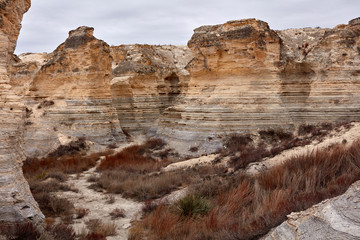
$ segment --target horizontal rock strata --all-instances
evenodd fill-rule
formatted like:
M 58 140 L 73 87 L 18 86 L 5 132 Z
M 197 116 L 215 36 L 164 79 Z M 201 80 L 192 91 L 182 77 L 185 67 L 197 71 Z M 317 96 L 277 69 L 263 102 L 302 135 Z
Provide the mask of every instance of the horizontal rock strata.
M 25 91 L 29 119 L 26 126 L 26 139 L 33 145 L 26 145 L 26 150 L 32 154 L 45 153 L 59 144 L 59 136 L 84 136 L 103 145 L 139 134 L 155 135 L 165 138 L 182 153 L 188 153 L 189 146 L 196 146 L 205 152 L 211 152 L 221 146 L 223 136 L 235 132 L 247 132 L 270 128 L 292 129 L 302 123 L 315 123 L 327 121 L 338 121 L 359 120 L 359 83 L 360 75 L 358 67 L 360 62 L 359 22 L 356 18 L 345 25 L 340 25 L 332 29 L 310 28 L 275 31 L 270 29 L 267 23 L 254 19 L 246 19 L 213 26 L 204 26 L 196 29 L 187 46 L 124 45 L 109 47 L 92 36 L 92 30 L 81 28 L 71 33 L 68 39 L 51 54 L 21 55 L 21 61 L 14 65 L 14 74 L 11 81 L 16 91 Z M 100 124 L 105 129 L 101 134 L 97 129 Z M 45 103 L 45 108 L 38 107 Z M 53 101 L 52 106 L 46 104 Z
M 22 162 L 24 159 L 24 149 L 23 151 L 24 135 L 24 107 L 19 97 L 11 90 L 9 73 L 17 38 L 21 27 L 20 23 L 23 15 L 30 7 L 30 0 L 6 0 L 0 1 L 0 225 L 4 222 L 17 222 L 27 220 L 31 220 L 35 222 L 41 221 L 44 216 L 40 211 L 37 204 L 32 197 L 28 184 L 23 176 L 22 169 Z
M 189 78 L 189 73 L 184 68 L 192 58 L 190 50 L 185 46 L 162 46 L 140 45 L 123 45 L 110 48 L 113 58 L 113 77 L 111 81 L 111 89 L 114 107 L 117 109 L 117 115 L 123 131 L 128 134 L 153 134 L 156 132 L 157 122 L 164 110 L 170 106 L 174 105 L 186 90 Z
M 360 113 L 358 109 L 359 104 L 360 74 L 359 76 L 360 52 L 359 24 L 357 20 L 350 21 L 349 25 L 343 25 L 330 29 L 311 28 L 274 31 L 264 22 L 254 19 L 231 21 L 221 25 L 205 26 L 195 29 L 194 34 L 188 44 L 195 58 L 186 68 L 191 74 L 188 89 L 182 101 L 164 111 L 159 123 L 159 134 L 184 151 L 189 147 L 189 142 L 203 146 L 206 151 L 213 151 L 217 146 L 221 146 L 221 136 L 235 132 L 247 132 L 260 129 L 273 128 L 291 128 L 302 123 L 314 123 L 328 121 L 360 120 Z
M 54 52 L 48 55 L 43 59 L 43 55 L 31 57 L 27 55 L 21 56 L 24 60 L 14 66 L 15 70 L 11 80 L 14 85 L 21 83 L 28 77 L 28 87 L 24 90 L 26 95 L 24 101 L 27 107 L 27 112 L 25 138 L 25 149 L 29 157 L 45 155 L 54 150 L 68 139 L 74 139 L 82 137 L 98 145 L 107 145 L 125 141 L 125 137 L 121 129 L 112 100 L 110 88 L 110 83 L 112 76 L 112 58 L 110 54 L 110 47 L 104 42 L 95 38 L 93 34 L 93 28 L 85 27 L 70 31 L 69 36 Z

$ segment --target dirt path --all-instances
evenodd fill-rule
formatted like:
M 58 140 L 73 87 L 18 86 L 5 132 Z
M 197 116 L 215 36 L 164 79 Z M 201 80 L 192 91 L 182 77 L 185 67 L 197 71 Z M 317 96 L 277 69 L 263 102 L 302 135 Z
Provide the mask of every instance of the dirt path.
M 80 176 L 74 175 L 70 175 L 67 183 L 80 191 L 78 193 L 72 192 L 63 192 L 59 193 L 60 197 L 64 197 L 73 203 L 76 208 L 81 208 L 88 209 L 90 213 L 81 219 L 75 219 L 74 222 L 73 227 L 76 233 L 81 233 L 86 226 L 85 222 L 91 219 L 100 219 L 104 223 L 115 223 L 117 227 L 117 236 L 111 236 L 106 239 L 127 239 L 128 231 L 131 225 L 131 221 L 141 209 L 142 204 L 134 201 L 122 198 L 121 195 L 106 194 L 102 192 L 98 192 L 88 188 L 91 183 L 86 180 L 91 176 L 97 176 L 97 174 L 94 167 L 80 174 Z M 109 214 L 116 208 L 125 210 L 125 217 L 112 220 Z M 114 198 L 114 203 L 109 203 L 110 196 Z
M 82 232 L 86 227 L 85 222 L 91 219 L 99 219 L 104 223 L 114 223 L 116 226 L 117 236 L 107 236 L 108 240 L 116 239 L 118 240 L 127 239 L 129 229 L 131 225 L 131 221 L 139 215 L 142 207 L 142 203 L 136 202 L 129 199 L 122 198 L 120 194 L 107 194 L 103 192 L 98 192 L 89 188 L 88 187 L 93 183 L 86 181 L 90 177 L 96 177 L 100 174 L 96 170 L 96 166 L 78 175 L 78 174 L 70 175 L 66 183 L 76 189 L 78 189 L 78 192 L 59 192 L 56 194 L 60 197 L 65 198 L 74 203 L 75 209 L 80 208 L 88 209 L 89 213 L 84 217 L 80 219 L 74 219 L 72 226 L 77 234 Z M 109 214 L 116 208 L 125 210 L 125 217 L 123 218 L 112 219 Z M 121 149 L 136 143 L 134 143 L 124 145 L 116 150 L 118 153 Z M 111 197 L 113 199 L 113 203 L 108 202 Z

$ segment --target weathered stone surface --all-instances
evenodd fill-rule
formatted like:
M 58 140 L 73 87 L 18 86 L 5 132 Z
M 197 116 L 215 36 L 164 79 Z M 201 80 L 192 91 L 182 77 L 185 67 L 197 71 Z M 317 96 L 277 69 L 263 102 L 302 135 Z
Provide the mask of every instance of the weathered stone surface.
M 27 220 L 40 221 L 44 217 L 40 211 L 30 192 L 29 186 L 23 176 L 21 166 L 24 159 L 24 154 L 23 145 L 24 141 L 23 137 L 24 131 L 23 125 L 24 119 L 24 107 L 19 97 L 15 95 L 10 85 L 10 79 L 9 74 L 11 63 L 14 59 L 13 53 L 15 48 L 17 39 L 21 26 L 22 15 L 30 8 L 30 0 L 4 0 L 0 2 L 0 99 L 0 193 L 0 222 L 15 222 Z
M 288 220 L 283 223 L 274 229 L 266 236 L 261 239 L 266 240 L 306 240 L 310 239 L 319 240 L 325 239 L 334 240 L 354 240 L 360 238 L 360 182 L 356 182 L 349 188 L 345 194 L 322 202 L 304 211 L 288 215 Z
M 221 145 L 221 136 L 229 133 L 250 131 L 269 128 L 291 128 L 301 123 L 312 123 L 330 121 L 359 120 L 360 116 L 358 109 L 360 98 L 360 76 L 358 67 L 360 63 L 360 40 L 358 19 L 353 20 L 347 25 L 342 25 L 332 29 L 309 28 L 278 31 L 271 30 L 266 23 L 255 19 L 231 21 L 221 25 L 199 27 L 195 31 L 188 45 L 195 56 L 187 68 L 191 76 L 185 96 L 179 103 L 165 110 L 159 122 L 159 134 L 183 151 L 187 150 L 190 145 L 198 144 L 206 152 L 212 151 Z
M 23 60 L 13 66 L 16 70 L 12 78 L 12 82 L 15 86 L 24 82 L 28 77 L 28 86 L 24 85 L 23 90 L 26 95 L 24 101 L 27 108 L 25 139 L 25 149 L 28 156 L 43 156 L 55 149 L 64 142 L 64 138 L 72 139 L 82 137 L 94 143 L 93 147 L 105 146 L 109 144 L 124 141 L 125 137 L 121 129 L 112 101 L 110 86 L 112 75 L 112 58 L 110 54 L 110 47 L 104 42 L 95 38 L 93 34 L 93 28 L 85 27 L 81 27 L 69 32 L 69 37 L 52 54 L 32 56 L 28 55 L 20 56 Z
M 123 131 L 130 135 L 138 134 L 153 134 L 156 132 L 157 122 L 164 110 L 170 106 L 174 105 L 181 98 L 181 94 L 186 92 L 189 77 L 189 73 L 184 69 L 192 58 L 190 50 L 185 46 L 162 46 L 140 45 L 123 45 L 110 48 L 113 58 L 113 78 L 111 81 L 111 89 L 114 105 L 117 110 L 117 114 Z
M 281 85 L 279 77 L 279 67 L 281 59 L 281 39 L 266 23 L 255 19 L 232 21 L 221 25 L 200 27 L 194 30 L 194 34 L 188 44 L 194 55 L 194 59 L 187 67 L 191 75 L 186 96 L 182 102 L 166 110 L 159 124 L 159 133 L 165 137 L 183 151 L 188 150 L 190 142 L 202 145 L 206 151 L 212 151 L 221 145 L 221 137 L 228 133 L 254 130 L 281 125 L 291 127 L 293 123 L 291 117 L 283 106 L 279 92 Z

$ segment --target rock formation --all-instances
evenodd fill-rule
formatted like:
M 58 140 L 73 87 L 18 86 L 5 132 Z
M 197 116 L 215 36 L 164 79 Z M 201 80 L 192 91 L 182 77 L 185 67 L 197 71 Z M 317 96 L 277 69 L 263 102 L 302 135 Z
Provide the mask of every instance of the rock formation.
M 187 67 L 191 77 L 185 97 L 181 102 L 165 110 L 160 120 L 158 133 L 183 151 L 189 149 L 189 142 L 202 146 L 205 152 L 213 151 L 216 146 L 220 146 L 222 135 L 237 132 L 246 132 L 254 130 L 270 128 L 292 128 L 301 123 L 311 123 L 331 121 L 359 120 L 360 114 L 358 110 L 359 102 L 360 76 L 358 67 L 360 63 L 360 28 L 359 19 L 351 20 L 348 25 L 341 25 L 331 29 L 309 28 L 274 31 L 264 22 L 254 19 L 231 21 L 221 25 L 199 27 L 194 30 L 194 34 L 188 44 L 195 58 Z
M 93 34 L 93 28 L 85 27 L 81 27 L 69 32 L 69 37 L 52 54 L 36 56 L 23 55 L 23 61 L 14 65 L 14 74 L 11 82 L 16 86 L 23 83 L 26 78 L 28 87 L 25 91 L 25 101 L 27 113 L 25 137 L 25 149 L 28 156 L 42 156 L 54 150 L 60 145 L 81 137 L 98 145 L 104 146 L 124 141 L 125 137 L 121 129 L 112 100 L 110 86 L 112 75 L 112 59 L 109 46 L 104 42 L 95 38 Z
M 40 211 L 30 192 L 29 186 L 23 176 L 21 166 L 24 159 L 24 154 L 23 145 L 24 141 L 23 137 L 24 131 L 24 108 L 20 98 L 11 90 L 9 73 L 11 64 L 14 59 L 13 53 L 15 49 L 17 39 L 21 26 L 22 15 L 30 8 L 30 0 L 2 0 L 0 3 L 0 97 L 0 195 L 0 224 L 3 222 L 16 222 L 28 219 L 38 222 L 44 217 Z
M 114 106 L 117 110 L 117 114 L 122 128 L 125 133 L 133 135 L 138 133 L 143 134 L 155 134 L 158 120 L 165 109 L 175 104 L 179 99 L 181 94 L 186 92 L 189 77 L 189 73 L 184 68 L 192 58 L 191 51 L 185 46 L 162 46 L 140 45 L 123 45 L 110 48 L 113 58 L 113 78 L 111 81 L 111 88 Z
M 12 84 L 19 93 L 25 89 L 29 117 L 26 128 L 26 148 L 30 155 L 43 154 L 61 144 L 61 138 L 85 136 L 89 140 L 104 145 L 124 139 L 123 133 L 129 137 L 138 134 L 158 135 L 166 139 L 181 152 L 188 153 L 189 146 L 197 146 L 202 152 L 210 152 L 221 146 L 223 135 L 235 132 L 246 132 L 269 128 L 280 128 L 293 129 L 297 124 L 334 121 L 358 120 L 360 116 L 358 109 L 360 76 L 358 66 L 360 62 L 359 31 L 359 19 L 354 19 L 347 25 L 340 25 L 332 29 L 310 28 L 275 31 L 270 29 L 267 23 L 254 19 L 246 19 L 213 26 L 204 26 L 196 29 L 187 47 L 138 45 L 122 45 L 109 48 L 105 43 L 94 38 L 90 28 L 81 28 L 71 32 L 69 38 L 51 54 L 25 55 L 19 56 L 22 60 L 14 65 Z M 100 123 L 103 129 L 99 132 Z M 45 107 L 39 110 L 43 103 Z
M 58 146 L 83 136 L 100 147 L 125 141 L 125 136 L 130 137 L 138 134 L 145 135 L 152 135 L 156 133 L 157 122 L 163 110 L 174 104 L 181 94 L 186 91 L 189 74 L 184 68 L 191 59 L 191 53 L 186 46 L 171 46 L 125 45 L 110 47 L 102 41 L 93 37 L 93 28 L 81 27 L 69 33 L 69 38 L 51 54 L 21 54 L 18 60 L 12 67 L 11 83 L 17 94 L 25 96 L 24 101 L 27 107 L 27 118 L 25 124 L 25 148 L 27 156 L 43 156 L 55 150 Z
M 283 223 L 274 229 L 266 236 L 261 239 L 268 240 L 302 240 L 313 239 L 315 240 L 330 239 L 355 240 L 360 238 L 360 194 L 360 182 L 356 182 L 349 188 L 345 194 L 325 201 L 299 213 L 292 213 L 288 216 L 288 220 Z

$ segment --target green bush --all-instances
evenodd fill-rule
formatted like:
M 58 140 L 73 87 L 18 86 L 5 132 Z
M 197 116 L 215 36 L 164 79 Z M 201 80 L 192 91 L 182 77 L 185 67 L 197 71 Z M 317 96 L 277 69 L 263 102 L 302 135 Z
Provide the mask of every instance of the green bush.
M 175 211 L 178 213 L 183 216 L 189 217 L 193 217 L 199 215 L 205 215 L 210 209 L 210 205 L 208 201 L 204 198 L 199 196 L 200 195 L 193 194 L 195 195 L 188 195 L 185 197 L 177 201 L 174 205 Z

